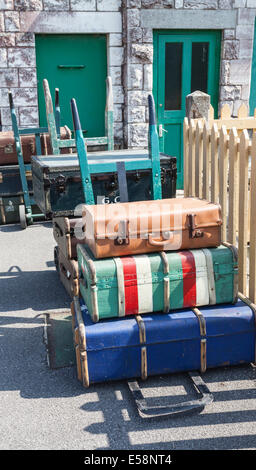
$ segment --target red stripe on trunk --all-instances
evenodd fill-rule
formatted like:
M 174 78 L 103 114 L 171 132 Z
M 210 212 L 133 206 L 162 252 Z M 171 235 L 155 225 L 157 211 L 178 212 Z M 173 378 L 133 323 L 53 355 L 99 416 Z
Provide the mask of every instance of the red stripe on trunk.
M 189 251 L 182 251 L 180 253 L 182 265 L 183 275 L 183 306 L 184 308 L 196 305 L 196 269 L 195 262 L 193 254 Z
M 124 280 L 125 298 L 125 315 L 130 315 L 138 313 L 138 297 L 137 278 L 135 258 L 131 257 L 119 257 L 123 265 Z

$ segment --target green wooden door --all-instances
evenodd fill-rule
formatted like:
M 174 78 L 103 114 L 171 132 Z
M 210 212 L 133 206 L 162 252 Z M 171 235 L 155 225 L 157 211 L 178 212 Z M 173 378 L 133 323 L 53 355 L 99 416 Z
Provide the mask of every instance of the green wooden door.
M 219 74 L 221 31 L 165 31 L 154 32 L 154 61 L 153 90 L 156 106 L 159 129 L 160 151 L 177 157 L 177 189 L 183 188 L 183 122 L 185 115 L 185 97 L 196 89 L 208 93 L 211 97 L 211 102 L 217 114 L 218 104 Z
M 61 35 L 36 35 L 36 54 L 38 89 L 38 99 L 40 126 L 47 126 L 43 88 L 43 78 L 48 80 L 53 100 L 55 87 L 60 89 L 61 125 L 66 125 L 73 131 L 73 126 L 70 103 L 71 98 L 76 98 L 78 109 L 83 130 L 87 130 L 86 137 L 105 136 L 105 118 L 104 114 L 106 97 L 107 56 L 106 39 L 106 35 Z

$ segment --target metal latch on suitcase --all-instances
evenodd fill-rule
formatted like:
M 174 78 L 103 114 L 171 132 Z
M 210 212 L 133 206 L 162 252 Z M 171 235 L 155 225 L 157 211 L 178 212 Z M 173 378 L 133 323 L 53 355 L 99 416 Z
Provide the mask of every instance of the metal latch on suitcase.
M 200 398 L 179 403 L 173 405 L 161 406 L 151 406 L 147 404 L 147 402 L 142 393 L 142 391 L 137 380 L 127 382 L 130 390 L 136 403 L 139 414 L 142 418 L 155 418 L 171 416 L 180 416 L 193 413 L 194 412 L 200 412 L 204 409 L 206 405 L 210 404 L 213 400 L 213 396 L 210 392 L 207 386 L 198 372 L 194 371 L 192 372 L 188 372 L 188 375 L 192 381 L 194 387 L 196 391 Z
M 202 230 L 196 229 L 195 216 L 195 214 L 188 214 L 188 218 L 189 234 L 189 238 L 193 238 L 192 239 L 196 238 L 200 238 L 204 236 L 204 232 L 200 231 Z

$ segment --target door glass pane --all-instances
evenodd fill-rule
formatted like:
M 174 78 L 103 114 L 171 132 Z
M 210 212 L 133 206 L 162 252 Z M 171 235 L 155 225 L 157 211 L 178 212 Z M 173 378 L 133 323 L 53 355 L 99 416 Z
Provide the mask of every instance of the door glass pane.
M 191 92 L 198 90 L 203 92 L 207 92 L 208 76 L 208 59 L 209 43 L 205 42 L 193 42 L 192 45 L 192 53 L 191 76 Z
M 182 68 L 182 53 L 183 45 L 180 41 L 179 43 L 166 43 L 165 50 L 165 110 L 180 110 L 181 106 Z

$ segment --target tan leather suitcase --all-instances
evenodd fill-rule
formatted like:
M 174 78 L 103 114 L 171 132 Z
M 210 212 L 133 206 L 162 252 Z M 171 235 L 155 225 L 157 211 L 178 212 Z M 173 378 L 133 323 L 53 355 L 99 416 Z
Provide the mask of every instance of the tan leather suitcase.
M 72 298 L 79 295 L 79 281 L 78 262 L 73 259 L 67 259 L 59 248 L 60 247 L 55 247 L 55 252 L 54 254 L 56 267 L 60 277 L 60 279 L 67 292 L 70 296 Z
M 17 164 L 18 162 L 13 131 L 8 131 L 6 132 L 0 132 L 0 165 L 4 165 Z M 25 163 L 30 163 L 31 159 L 31 156 L 36 155 L 35 135 L 22 135 L 20 136 L 23 154 L 23 158 Z M 42 155 L 47 155 L 52 153 L 49 136 L 48 134 L 43 134 L 45 135 L 41 135 L 41 141 Z M 71 139 L 71 132 L 67 126 L 61 128 L 61 139 Z M 61 149 L 61 153 L 67 153 L 67 149 Z
M 80 232 L 82 235 L 82 218 L 55 217 L 52 219 L 53 225 L 53 232 L 54 238 L 66 259 L 77 259 L 77 254 L 76 249 L 77 243 L 83 243 L 83 239 L 77 239 L 74 232 L 76 227 L 79 223 L 80 227 Z
M 177 198 L 105 205 L 85 205 L 82 210 L 85 236 L 84 241 L 96 258 L 116 257 L 137 254 L 161 251 L 192 249 L 218 246 L 221 242 L 221 228 L 222 220 L 220 206 L 204 200 L 190 197 L 192 198 Z

